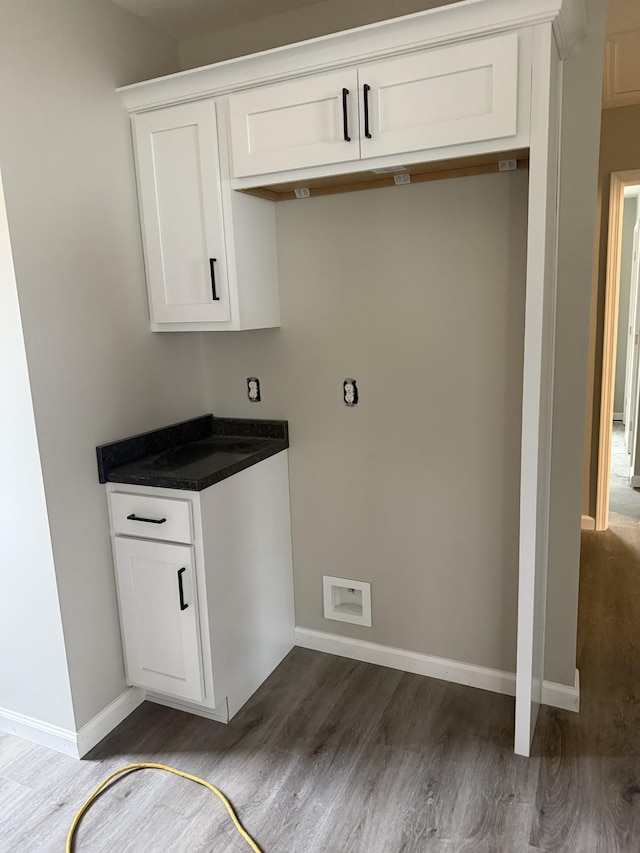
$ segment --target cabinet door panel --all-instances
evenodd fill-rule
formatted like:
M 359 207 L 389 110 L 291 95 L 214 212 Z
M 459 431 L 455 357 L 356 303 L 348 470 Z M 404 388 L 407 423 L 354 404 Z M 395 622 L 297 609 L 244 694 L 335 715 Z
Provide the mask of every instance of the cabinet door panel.
M 231 319 L 224 233 L 215 106 L 212 101 L 200 101 L 141 114 L 134 117 L 140 202 L 152 315 L 155 322 L 224 321 Z M 215 259 L 212 273 L 210 259 Z
M 241 177 L 359 159 L 357 95 L 357 73 L 355 69 L 344 69 L 339 71 L 260 88 L 231 96 L 229 100 L 230 110 L 234 176 Z M 349 90 L 345 100 L 349 141 L 344 140 L 343 88 Z
M 118 537 L 115 541 L 116 563 L 121 621 L 129 682 L 172 696 L 198 701 L 203 700 L 203 680 L 197 598 L 192 547 Z
M 517 132 L 518 34 L 509 35 L 426 51 L 396 59 L 359 67 L 359 80 L 362 103 L 362 120 L 361 149 L 362 157 L 374 157 L 512 136 Z M 368 102 L 370 138 L 365 135 L 364 84 L 370 87 Z

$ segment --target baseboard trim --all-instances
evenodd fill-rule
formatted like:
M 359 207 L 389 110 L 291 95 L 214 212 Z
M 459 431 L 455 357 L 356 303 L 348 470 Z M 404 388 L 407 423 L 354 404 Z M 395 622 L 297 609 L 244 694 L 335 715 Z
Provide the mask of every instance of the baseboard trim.
M 623 421 L 624 416 L 624 412 L 614 412 L 613 415 L 613 420 L 616 421 Z
M 76 733 L 74 732 L 4 708 L 0 708 L 0 730 L 9 734 L 13 735 L 72 757 L 78 757 L 76 738 Z
M 634 488 L 640 488 L 640 476 L 638 475 L 632 475 L 630 479 L 631 486 Z
M 82 757 L 112 731 L 145 700 L 145 691 L 138 687 L 130 687 L 113 701 L 77 732 L 77 757 Z
M 507 695 L 515 696 L 515 673 L 508 672 L 419 653 L 296 626 L 296 645 L 302 647 L 408 672 Z M 579 711 L 579 676 L 577 668 L 574 686 L 564 685 L 544 680 L 542 688 L 542 703 L 567 710 Z
M 74 758 L 81 758 L 107 735 L 144 701 L 145 697 L 144 689 L 130 687 L 78 731 L 68 730 L 0 707 L 0 730 Z
M 578 713 L 580 709 L 580 680 L 579 671 L 576 667 L 574 682 L 573 686 L 566 685 L 545 680 L 542 687 L 542 704 Z
M 591 516 L 587 515 L 581 515 L 581 530 L 595 530 L 595 518 Z

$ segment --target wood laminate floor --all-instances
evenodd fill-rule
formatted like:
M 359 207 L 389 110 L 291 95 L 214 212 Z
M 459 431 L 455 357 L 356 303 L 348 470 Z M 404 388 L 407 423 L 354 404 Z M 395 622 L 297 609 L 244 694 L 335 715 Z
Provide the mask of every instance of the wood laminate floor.
M 640 852 L 640 531 L 630 526 L 617 532 L 584 534 L 580 608 L 579 663 L 581 669 L 582 709 L 580 714 L 542 708 L 531 760 L 512 755 L 513 700 L 503 696 L 296 648 L 228 727 L 146 703 L 83 760 L 79 762 L 13 737 L 0 735 L 0 849 L 3 853 L 62 852 L 70 822 L 83 800 L 108 773 L 129 762 L 150 761 L 168 764 L 210 780 L 226 792 L 265 853 L 623 853 Z M 152 769 L 133 773 L 101 796 L 81 824 L 75 849 L 80 853 L 234 853 L 248 850 L 213 795 L 200 786 Z

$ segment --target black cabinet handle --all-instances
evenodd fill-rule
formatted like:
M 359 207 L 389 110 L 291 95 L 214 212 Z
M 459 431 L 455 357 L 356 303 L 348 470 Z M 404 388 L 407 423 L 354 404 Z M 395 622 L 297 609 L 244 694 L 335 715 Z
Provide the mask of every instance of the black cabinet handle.
M 347 103 L 347 97 L 349 94 L 349 90 L 343 87 L 342 92 L 342 98 L 343 120 L 343 131 L 344 141 L 348 142 L 352 141 L 348 133 L 348 126 Z
M 210 258 L 210 269 L 212 292 L 212 301 L 219 301 L 219 298 L 216 293 L 215 268 L 216 258 Z
M 364 84 L 363 88 L 364 102 L 364 113 L 365 133 L 365 137 L 371 139 L 372 137 L 369 128 L 369 103 L 368 94 L 371 88 L 368 84 Z
M 180 610 L 183 611 L 188 607 L 184 600 L 184 595 L 182 575 L 185 571 L 187 567 L 183 567 L 177 571 L 178 582 L 179 594 L 180 606 Z
M 167 520 L 166 518 L 156 519 L 147 518 L 143 517 L 139 517 L 134 514 L 129 514 L 126 519 L 139 522 L 158 524 L 164 524 Z

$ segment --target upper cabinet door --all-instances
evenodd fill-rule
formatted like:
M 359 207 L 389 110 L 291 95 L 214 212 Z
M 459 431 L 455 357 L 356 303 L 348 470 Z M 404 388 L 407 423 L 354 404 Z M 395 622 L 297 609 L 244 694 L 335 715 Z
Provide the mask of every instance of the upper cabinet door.
M 365 158 L 422 150 L 513 136 L 517 133 L 518 64 L 518 34 L 512 34 L 419 52 L 395 59 L 359 67 L 359 89 L 361 101 L 361 156 Z
M 135 115 L 133 119 L 136 145 L 139 195 L 152 319 L 154 323 L 178 323 L 227 321 L 231 318 L 224 230 L 215 103 L 209 99 Z
M 357 70 L 348 68 L 339 71 L 301 78 L 293 81 L 259 88 L 233 95 L 229 98 L 234 176 L 241 177 L 358 160 L 360 155 L 358 141 Z

